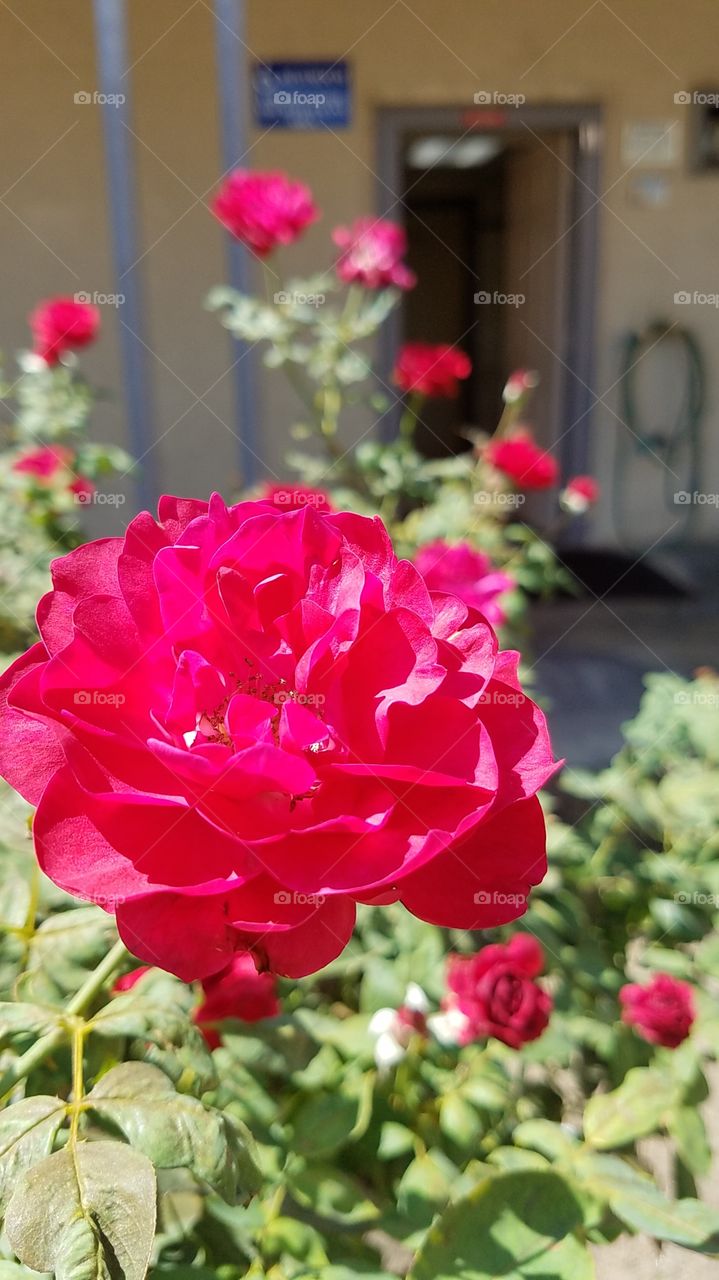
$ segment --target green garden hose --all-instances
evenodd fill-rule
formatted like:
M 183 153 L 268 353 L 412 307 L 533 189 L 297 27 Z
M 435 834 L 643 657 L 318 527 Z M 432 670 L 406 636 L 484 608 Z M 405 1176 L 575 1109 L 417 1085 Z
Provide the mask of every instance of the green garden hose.
M 617 431 L 612 492 L 614 526 L 618 537 L 625 542 L 628 487 L 630 482 L 631 458 L 638 455 L 655 462 L 662 471 L 664 501 L 674 520 L 680 522 L 673 540 L 685 534 L 696 510 L 691 498 L 698 486 L 700 443 L 700 427 L 704 404 L 705 373 L 703 357 L 695 338 L 686 328 L 658 320 L 651 323 L 640 333 L 631 333 L 625 342 L 620 383 L 622 419 L 627 429 Z M 635 371 L 642 357 L 651 349 L 668 343 L 680 344 L 683 351 L 685 371 L 679 406 L 674 420 L 650 430 L 641 420 L 637 402 Z

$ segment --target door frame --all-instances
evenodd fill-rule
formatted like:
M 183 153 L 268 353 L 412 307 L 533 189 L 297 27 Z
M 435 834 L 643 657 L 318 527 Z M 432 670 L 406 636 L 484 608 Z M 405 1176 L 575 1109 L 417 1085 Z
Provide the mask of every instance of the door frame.
M 564 312 L 567 318 L 564 350 L 556 353 L 560 357 L 558 458 L 565 478 L 586 471 L 589 464 L 592 409 L 599 402 L 595 388 L 596 368 L 596 328 L 601 158 L 602 154 L 602 110 L 598 104 L 523 105 L 518 107 L 469 109 L 465 106 L 380 107 L 376 114 L 376 200 L 379 215 L 397 218 L 397 206 L 403 206 L 403 151 L 408 133 L 425 130 L 461 134 L 473 130 L 520 136 L 525 133 L 562 130 L 575 133 L 577 138 L 569 204 L 567 268 L 560 282 L 564 295 Z M 380 356 L 380 374 L 387 385 L 403 332 L 399 310 L 391 319 L 387 343 Z M 384 425 L 388 434 L 393 434 L 397 425 L 388 414 Z

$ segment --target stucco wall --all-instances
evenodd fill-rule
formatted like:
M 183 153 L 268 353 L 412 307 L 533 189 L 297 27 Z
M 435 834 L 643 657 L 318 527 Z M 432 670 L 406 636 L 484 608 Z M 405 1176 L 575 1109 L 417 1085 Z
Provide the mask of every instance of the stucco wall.
M 525 93 L 529 102 L 583 101 L 602 104 L 605 124 L 598 314 L 599 387 L 610 389 L 594 415 L 594 466 L 608 484 L 616 418 L 619 343 L 625 331 L 660 313 L 692 326 L 710 363 L 702 489 L 719 492 L 719 428 L 714 354 L 719 312 L 708 306 L 675 307 L 675 290 L 714 292 L 719 286 L 715 247 L 719 177 L 688 174 L 684 162 L 670 171 L 667 205 L 648 211 L 633 204 L 621 152 L 621 129 L 628 120 L 675 120 L 683 135 L 688 111 L 673 101 L 677 91 L 710 85 L 716 74 L 719 10 L 715 0 L 617 0 L 613 3 L 560 0 L 412 0 L 367 0 L 360 6 L 345 0 L 249 0 L 248 46 L 261 58 L 347 56 L 353 67 L 356 95 L 353 127 L 339 134 L 252 133 L 249 160 L 254 166 L 287 168 L 313 185 L 325 215 L 292 259 L 293 268 L 311 267 L 323 255 L 329 226 L 375 204 L 375 112 L 383 104 L 471 105 L 477 89 Z M 205 0 L 129 0 L 132 29 L 134 114 L 148 299 L 148 332 L 155 378 L 159 470 L 164 486 L 201 493 L 214 485 L 229 491 L 236 468 L 229 344 L 200 302 L 208 287 L 223 278 L 223 239 L 204 205 L 220 168 L 217 131 L 212 17 Z M 38 296 L 80 289 L 114 291 L 109 251 L 100 107 L 74 103 L 75 92 L 96 88 L 91 5 L 87 0 L 17 0 L 0 10 L 0 67 L 5 123 L 2 153 L 0 344 L 7 351 L 20 344 L 26 310 Z M 278 472 L 292 403 L 276 376 L 262 384 L 262 441 L 270 467 Z M 119 388 L 117 332 L 121 311 L 106 310 L 106 338 L 87 361 L 95 379 Z M 658 517 L 650 484 L 637 486 L 638 528 L 647 530 Z M 102 411 L 102 432 L 117 436 L 123 420 L 120 405 Z M 702 536 L 716 537 L 716 507 L 700 512 Z M 596 521 L 599 535 L 609 530 L 605 514 Z

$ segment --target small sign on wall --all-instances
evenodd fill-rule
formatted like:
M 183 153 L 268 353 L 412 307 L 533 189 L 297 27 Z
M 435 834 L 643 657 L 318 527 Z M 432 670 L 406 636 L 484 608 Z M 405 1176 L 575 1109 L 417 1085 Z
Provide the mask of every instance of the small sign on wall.
M 255 65 L 253 79 L 256 123 L 260 126 L 299 130 L 341 129 L 349 127 L 351 120 L 351 90 L 349 66 L 345 61 L 330 62 L 289 62 L 259 63 Z
M 681 153 L 681 128 L 678 120 L 643 120 L 629 121 L 623 126 L 621 142 L 621 161 L 626 167 L 671 168 L 679 164 Z

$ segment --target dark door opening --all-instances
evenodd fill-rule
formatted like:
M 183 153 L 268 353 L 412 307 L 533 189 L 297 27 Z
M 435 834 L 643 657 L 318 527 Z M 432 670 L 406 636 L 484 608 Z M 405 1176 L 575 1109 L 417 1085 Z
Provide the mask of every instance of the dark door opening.
M 456 452 L 466 447 L 465 428 L 493 432 L 501 409 L 501 391 L 509 373 L 520 366 L 537 370 L 541 384 L 532 406 L 532 425 L 542 446 L 554 449 L 566 475 L 586 469 L 593 393 L 595 286 L 599 141 L 599 118 L 597 108 L 525 107 L 501 113 L 422 108 L 385 110 L 380 114 L 379 165 L 382 207 L 391 218 L 402 218 L 408 235 L 410 263 L 418 275 L 417 287 L 405 295 L 394 335 L 394 351 L 401 340 L 455 343 L 472 358 L 473 372 L 456 401 L 433 401 L 425 404 L 416 443 L 430 457 Z

